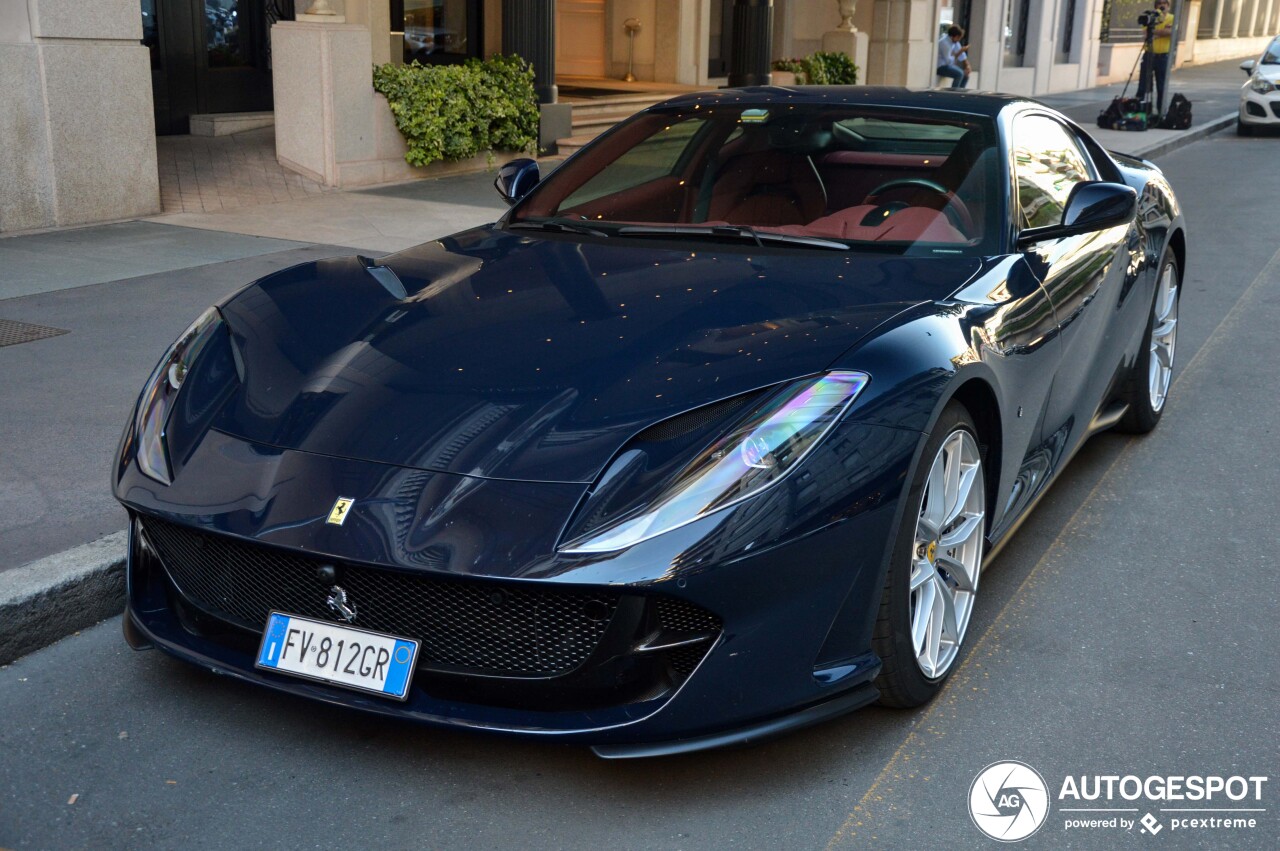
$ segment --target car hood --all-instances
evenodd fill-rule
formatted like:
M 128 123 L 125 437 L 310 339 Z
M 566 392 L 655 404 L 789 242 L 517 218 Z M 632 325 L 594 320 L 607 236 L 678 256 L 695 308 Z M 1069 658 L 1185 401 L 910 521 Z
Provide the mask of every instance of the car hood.
M 1273 83 L 1280 82 L 1280 65 L 1273 65 L 1269 64 L 1257 66 L 1255 68 L 1243 85 L 1244 89 L 1248 87 L 1255 76 L 1269 81 Z
M 590 482 L 630 437 L 651 424 L 708 403 L 822 370 L 884 320 L 921 301 L 946 297 L 978 271 L 978 259 L 921 258 L 808 249 L 755 251 L 719 243 L 653 245 L 632 240 L 600 241 L 511 233 L 490 225 L 381 259 L 406 288 L 404 297 L 383 285 L 354 257 L 315 261 L 269 276 L 239 293 L 221 307 L 243 365 L 243 381 L 212 423 L 221 432 L 281 448 L 489 478 L 567 482 Z

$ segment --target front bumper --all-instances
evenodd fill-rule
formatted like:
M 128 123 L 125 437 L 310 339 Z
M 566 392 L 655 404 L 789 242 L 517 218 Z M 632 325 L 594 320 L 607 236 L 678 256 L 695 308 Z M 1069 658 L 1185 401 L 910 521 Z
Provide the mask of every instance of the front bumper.
M 582 491 L 581 486 L 476 480 L 258 447 L 211 431 L 178 480 L 166 489 L 127 468 L 116 489 L 132 515 L 127 624 L 137 638 L 189 662 L 282 691 L 364 711 L 445 726 L 592 744 L 607 757 L 653 755 L 753 739 L 816 721 L 874 700 L 878 661 L 870 649 L 870 636 L 901 484 L 919 436 L 900 430 L 846 423 L 843 437 L 865 443 L 883 463 L 872 469 L 821 459 L 825 473 L 806 485 L 823 491 L 797 503 L 803 481 L 613 556 L 567 559 L 550 545 Z M 219 589 L 196 589 L 178 548 L 157 538 L 157 529 L 175 530 L 208 546 L 267 551 L 303 563 L 320 560 L 356 574 L 362 569 L 505 596 L 540 592 L 610 605 L 604 637 L 568 670 L 496 670 L 491 655 L 427 654 L 404 704 L 253 667 L 260 632 L 238 608 L 219 605 Z M 358 499 L 342 528 L 324 524 L 332 490 Z M 275 607 L 309 616 L 327 614 L 279 590 Z M 690 638 L 695 632 L 703 638 L 654 653 L 636 647 Z M 517 535 L 496 534 L 497 518 L 519 518 Z M 683 611 L 694 619 L 673 621 L 660 611 Z M 416 483 L 406 497 L 405 477 Z M 436 517 L 441 502 L 452 510 Z M 450 629 L 465 632 L 465 619 Z
M 1252 126 L 1275 126 L 1280 127 L 1280 91 L 1263 94 L 1256 93 L 1246 86 L 1242 91 L 1239 109 L 1239 119 L 1241 123 Z

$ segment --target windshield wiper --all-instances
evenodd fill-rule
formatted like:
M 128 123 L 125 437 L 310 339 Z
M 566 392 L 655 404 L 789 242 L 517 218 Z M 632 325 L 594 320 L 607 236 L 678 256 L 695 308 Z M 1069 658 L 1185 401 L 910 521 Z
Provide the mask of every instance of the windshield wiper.
M 715 238 L 735 238 L 751 240 L 761 247 L 768 243 L 845 251 L 849 251 L 849 246 L 841 242 L 815 237 L 760 231 L 747 226 L 733 225 L 674 225 L 665 227 L 659 226 L 628 226 L 620 228 L 617 232 L 619 236 L 649 237 L 654 236 L 703 236 Z
M 611 236 L 608 232 L 584 224 L 562 219 L 548 219 L 537 221 L 526 220 L 507 224 L 506 229 L 527 229 L 563 233 L 571 233 L 602 237 Z

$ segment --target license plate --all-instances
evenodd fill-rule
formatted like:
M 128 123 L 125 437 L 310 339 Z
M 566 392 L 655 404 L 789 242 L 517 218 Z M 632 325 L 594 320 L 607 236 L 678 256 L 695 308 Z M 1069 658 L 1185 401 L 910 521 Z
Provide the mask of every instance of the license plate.
M 278 612 L 271 612 L 256 661 L 256 668 L 274 670 L 307 679 L 324 682 L 402 700 L 406 700 L 419 645 L 417 641 Z

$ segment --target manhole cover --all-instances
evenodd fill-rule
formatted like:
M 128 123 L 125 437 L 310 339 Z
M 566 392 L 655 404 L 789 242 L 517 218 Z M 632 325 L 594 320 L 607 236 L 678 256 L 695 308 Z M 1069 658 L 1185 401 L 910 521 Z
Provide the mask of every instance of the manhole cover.
M 0 347 L 10 346 L 69 333 L 68 330 L 4 319 L 0 319 Z

